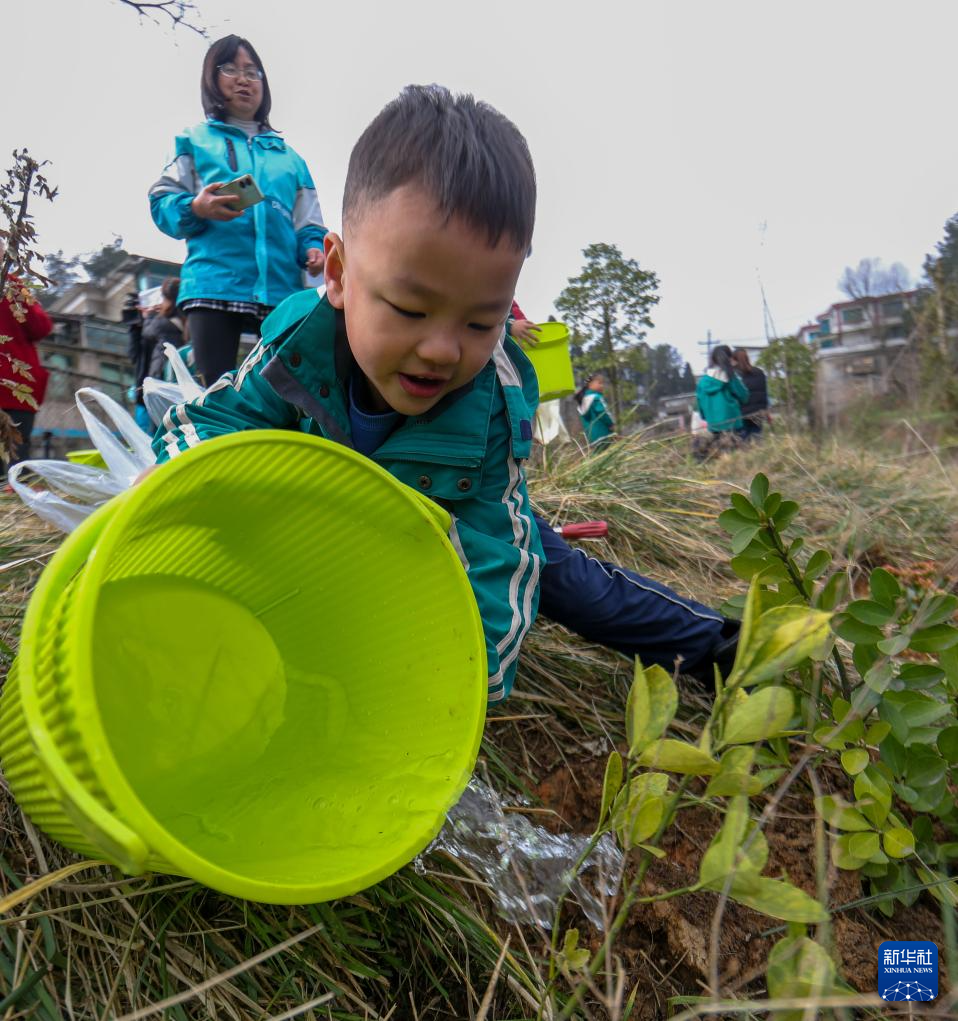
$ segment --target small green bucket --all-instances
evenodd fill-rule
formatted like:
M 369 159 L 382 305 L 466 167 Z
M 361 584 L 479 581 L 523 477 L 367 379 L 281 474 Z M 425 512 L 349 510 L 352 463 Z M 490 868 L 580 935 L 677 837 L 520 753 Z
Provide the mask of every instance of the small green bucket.
M 557 399 L 574 393 L 575 385 L 569 345 L 569 332 L 565 324 L 554 322 L 539 324 L 538 341 L 534 346 L 522 345 L 536 372 L 540 391 L 540 401 Z
M 257 431 L 216 438 L 173 460 L 134 489 L 106 504 L 71 534 L 43 573 L 27 610 L 19 655 L 0 700 L 0 756 L 11 791 L 32 820 L 54 838 L 85 855 L 110 860 L 132 875 L 151 870 L 190 877 L 224 893 L 271 903 L 308 903 L 342 896 L 373 884 L 408 862 L 434 837 L 472 772 L 484 723 L 487 681 L 482 623 L 468 580 L 447 534 L 449 515 L 368 460 L 341 446 L 293 432 Z
M 67 452 L 66 457 L 69 462 L 79 464 L 105 469 L 108 467 L 99 450 L 94 448 L 71 451 Z

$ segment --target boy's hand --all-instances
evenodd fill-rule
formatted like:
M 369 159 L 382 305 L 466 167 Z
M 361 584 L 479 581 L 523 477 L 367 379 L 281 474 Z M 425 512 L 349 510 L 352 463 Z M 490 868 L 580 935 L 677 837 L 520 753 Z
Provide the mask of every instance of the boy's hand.
M 538 341 L 537 335 L 540 331 L 540 327 L 536 324 L 528 320 L 522 319 L 513 322 L 510 331 L 513 338 L 519 342 L 533 347 L 537 345 Z
M 322 248 L 309 248 L 306 252 L 306 269 L 309 274 L 314 275 L 320 275 L 323 271 L 325 260 L 325 255 Z
M 243 210 L 234 209 L 231 204 L 236 201 L 236 197 L 231 195 L 218 196 L 214 193 L 227 182 L 213 182 L 203 188 L 192 201 L 191 208 L 195 215 L 203 219 L 219 221 L 231 221 L 243 215 Z
M 133 483 L 134 486 L 138 484 L 149 475 L 160 467 L 157 463 L 142 470 L 135 479 Z

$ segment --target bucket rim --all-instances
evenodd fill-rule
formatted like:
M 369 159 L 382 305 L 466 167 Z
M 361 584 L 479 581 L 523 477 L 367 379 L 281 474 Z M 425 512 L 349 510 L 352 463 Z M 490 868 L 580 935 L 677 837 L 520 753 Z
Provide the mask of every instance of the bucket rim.
M 347 447 L 322 438 L 286 430 L 250 430 L 210 439 L 174 458 L 117 499 L 114 512 L 97 541 L 79 577 L 75 623 L 83 639 L 70 646 L 70 668 L 76 681 L 75 699 L 78 729 L 93 770 L 124 823 L 145 841 L 150 850 L 184 874 L 222 893 L 270 903 L 304 903 L 332 899 L 362 890 L 395 872 L 429 844 L 441 828 L 446 813 L 464 791 L 478 754 L 485 721 L 487 664 L 482 622 L 472 589 L 458 556 L 447 535 L 451 520 L 447 512 L 400 482 L 372 460 Z M 92 636 L 99 589 L 112 555 L 132 523 L 174 471 L 194 470 L 199 458 L 215 457 L 226 448 L 280 444 L 320 451 L 389 484 L 426 523 L 460 571 L 456 585 L 469 612 L 472 627 L 463 626 L 463 644 L 472 637 L 476 652 L 476 699 L 472 732 L 468 736 L 468 753 L 461 758 L 462 775 L 451 782 L 448 802 L 430 823 L 415 829 L 397 852 L 374 867 L 339 882 L 307 883 L 280 883 L 251 878 L 210 862 L 173 836 L 148 809 L 127 780 L 114 755 L 100 718 L 93 687 Z
M 560 322 L 548 322 L 536 324 L 540 330 L 536 344 L 521 345 L 524 352 L 529 354 L 543 348 L 549 348 L 568 344 L 571 335 L 567 325 Z

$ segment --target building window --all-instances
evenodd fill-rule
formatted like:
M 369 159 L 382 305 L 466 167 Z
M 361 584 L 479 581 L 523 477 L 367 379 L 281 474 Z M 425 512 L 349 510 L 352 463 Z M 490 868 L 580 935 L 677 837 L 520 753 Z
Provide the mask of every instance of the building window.
M 882 303 L 882 315 L 886 318 L 891 318 L 902 317 L 904 310 L 904 304 L 902 300 L 893 300 Z
M 126 399 L 126 390 L 133 382 L 132 374 L 127 367 L 114 363 L 102 361 L 99 364 L 99 372 L 103 390 L 120 403 L 124 403 Z
M 904 324 L 900 323 L 889 326 L 886 336 L 890 339 L 898 339 L 905 338 L 906 332 Z
M 847 363 L 844 367 L 846 374 L 858 376 L 875 374 L 878 370 L 876 359 L 871 356 L 863 356 L 855 359 Z
M 831 332 L 830 318 L 823 318 L 819 320 L 819 328 L 818 335 L 823 337 L 829 335 Z
M 864 320 L 864 312 L 862 308 L 858 307 L 853 307 L 842 310 L 842 320 L 844 324 L 853 325 L 862 323 Z
M 43 359 L 44 364 L 50 371 L 50 377 L 47 390 L 47 398 L 57 400 L 70 400 L 80 382 L 73 374 L 75 366 L 75 359 L 71 356 L 60 353 L 52 353 Z

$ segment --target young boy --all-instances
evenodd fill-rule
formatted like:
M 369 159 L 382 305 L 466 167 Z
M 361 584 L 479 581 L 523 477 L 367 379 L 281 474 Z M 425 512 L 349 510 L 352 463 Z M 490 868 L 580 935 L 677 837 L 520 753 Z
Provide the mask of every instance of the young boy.
M 466 567 L 485 627 L 491 703 L 505 698 L 512 687 L 520 646 L 535 617 L 541 593 L 553 619 L 621 651 L 671 666 L 678 654 L 704 675 L 716 656 L 727 658 L 721 616 L 641 577 L 571 550 L 531 510 L 521 463 L 529 456 L 538 391 L 533 367 L 505 330 L 519 273 L 532 239 L 537 188 L 528 146 L 515 126 L 490 106 L 431 85 L 407 88 L 371 122 L 351 153 L 343 202 L 343 234 L 325 236 L 325 288 L 301 292 L 284 301 L 263 323 L 262 338 L 238 371 L 226 374 L 194 402 L 171 408 L 153 444 L 160 464 L 208 438 L 242 429 L 292 428 L 349 445 L 447 509 L 452 517 L 451 539 Z

